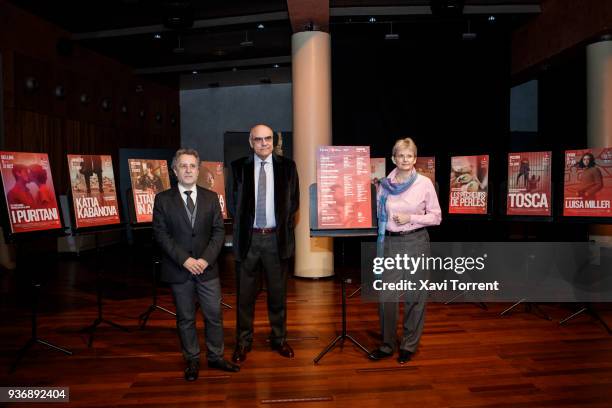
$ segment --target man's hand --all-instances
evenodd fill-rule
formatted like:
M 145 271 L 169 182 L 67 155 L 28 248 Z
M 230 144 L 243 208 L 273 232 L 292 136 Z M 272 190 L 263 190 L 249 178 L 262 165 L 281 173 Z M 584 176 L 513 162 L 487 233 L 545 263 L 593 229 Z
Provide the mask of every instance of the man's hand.
M 201 266 L 202 273 L 208 266 L 209 265 L 207 261 L 202 258 L 200 258 L 195 261 Z
M 188 271 L 194 275 L 198 275 L 202 273 L 203 273 L 204 269 L 200 260 L 197 260 L 191 257 L 189 257 L 184 263 L 183 265 Z

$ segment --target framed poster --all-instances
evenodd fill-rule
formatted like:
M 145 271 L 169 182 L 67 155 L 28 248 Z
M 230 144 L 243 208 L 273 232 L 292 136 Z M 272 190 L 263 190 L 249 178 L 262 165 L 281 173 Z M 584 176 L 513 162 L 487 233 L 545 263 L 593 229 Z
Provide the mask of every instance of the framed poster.
M 72 197 L 76 228 L 95 227 L 120 223 L 114 175 L 112 164 L 112 159 L 110 155 L 67 155 Z
M 489 155 L 474 155 L 470 156 L 451 156 L 450 186 L 449 201 L 449 214 L 479 214 L 483 215 L 488 213 L 488 192 L 489 170 Z
M 224 166 L 222 162 L 210 162 L 202 161 L 200 165 L 198 180 L 197 181 L 197 185 L 217 193 L 224 220 L 228 218 L 227 208 L 226 204 L 225 187 Z
M 611 204 L 612 200 L 612 147 L 591 149 L 569 150 L 565 152 L 564 183 L 563 216 L 591 217 L 608 217 L 612 216 Z
M 170 188 L 170 180 L 168 170 L 168 164 L 166 160 L 141 159 L 128 159 L 132 189 L 134 212 L 137 223 L 145 223 L 152 222 L 152 218 L 155 195 L 160 192 Z
M 386 158 L 370 158 L 371 176 L 371 182 L 376 185 L 382 178 L 386 177 Z
M 530 152 L 508 153 L 508 163 L 507 198 L 506 211 L 507 215 L 536 216 L 552 216 L 551 165 L 552 152 L 548 151 L 542 152 Z
M 9 222 L 12 233 L 18 233 L 56 229 L 62 227 L 47 153 L 11 152 L 1 151 L 0 156 L 0 162 L 3 186 L 7 207 Z
M 435 187 L 435 168 L 436 162 L 434 156 L 417 156 L 417 161 L 416 159 L 415 167 L 418 173 L 430 179 Z
M 368 146 L 320 146 L 317 155 L 317 189 L 318 227 L 322 229 L 372 228 L 370 150 Z

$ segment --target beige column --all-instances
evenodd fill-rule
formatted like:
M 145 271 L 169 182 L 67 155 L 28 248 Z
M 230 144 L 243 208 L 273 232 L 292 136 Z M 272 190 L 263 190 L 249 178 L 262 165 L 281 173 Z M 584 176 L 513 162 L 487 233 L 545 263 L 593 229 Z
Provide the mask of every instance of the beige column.
M 592 148 L 612 146 L 612 40 L 608 39 L 587 45 L 587 60 L 586 64 L 587 72 L 587 124 L 588 146 Z M 612 246 L 612 225 L 593 225 L 590 229 L 590 238 Z
M 292 40 L 293 137 L 294 153 L 300 180 L 300 209 L 296 231 L 295 275 L 300 277 L 317 278 L 333 275 L 333 240 L 329 238 L 310 238 L 309 219 L 310 215 L 309 206 L 310 197 L 309 186 L 316 181 L 316 152 L 319 145 L 332 145 L 331 98 L 331 42 L 329 33 L 315 31 L 293 33 Z

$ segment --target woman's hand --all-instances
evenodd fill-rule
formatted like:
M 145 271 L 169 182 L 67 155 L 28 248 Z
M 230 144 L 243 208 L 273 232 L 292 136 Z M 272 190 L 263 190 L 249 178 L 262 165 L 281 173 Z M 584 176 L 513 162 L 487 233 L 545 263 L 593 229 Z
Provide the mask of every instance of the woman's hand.
M 392 217 L 393 221 L 398 225 L 402 225 L 406 224 L 410 222 L 410 215 L 408 214 L 396 213 L 392 215 Z

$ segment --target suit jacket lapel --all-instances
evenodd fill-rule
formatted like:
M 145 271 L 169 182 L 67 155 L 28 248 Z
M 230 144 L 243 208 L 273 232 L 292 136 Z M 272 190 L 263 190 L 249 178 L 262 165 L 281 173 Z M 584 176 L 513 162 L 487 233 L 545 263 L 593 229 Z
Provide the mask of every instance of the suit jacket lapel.
M 191 230 L 191 224 L 187 215 L 187 211 L 183 200 L 181 196 L 180 191 L 177 186 L 174 189 L 175 191 L 173 195 L 174 197 L 173 201 L 176 208 L 176 210 L 180 215 L 180 216 L 189 227 Z
M 254 160 L 252 154 L 245 162 L 243 177 L 243 197 L 245 205 L 246 214 L 250 214 L 253 218 L 255 215 L 255 200 L 254 193 L 255 195 L 254 182 Z
M 286 183 L 286 178 L 284 175 L 284 169 L 279 162 L 276 156 L 273 155 L 272 161 L 273 165 L 274 183 L 274 204 L 275 218 L 277 225 L 279 218 L 279 210 L 281 207 L 282 203 L 280 202 L 282 195 L 281 193 L 284 179 Z
M 198 189 L 197 199 L 196 212 L 196 216 L 194 224 L 194 230 L 198 228 L 197 227 L 201 222 L 203 215 L 205 203 L 204 202 L 204 195 L 201 190 Z M 197 190 L 197 185 L 196 188 Z

